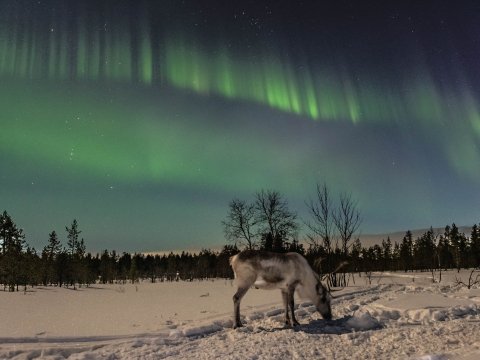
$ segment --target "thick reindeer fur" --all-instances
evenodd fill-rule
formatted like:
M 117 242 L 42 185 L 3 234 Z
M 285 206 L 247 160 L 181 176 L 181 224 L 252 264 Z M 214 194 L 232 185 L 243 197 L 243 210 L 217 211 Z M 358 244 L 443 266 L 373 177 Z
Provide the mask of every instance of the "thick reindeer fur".
M 304 257 L 297 253 L 287 253 L 283 254 L 252 250 L 246 250 L 230 258 L 230 264 L 234 272 L 237 284 L 237 291 L 233 297 L 234 307 L 234 328 L 242 326 L 240 319 L 240 301 L 251 286 L 263 289 L 281 289 L 285 310 L 285 324 L 292 326 L 298 324 L 294 312 L 294 292 L 298 289 L 299 296 L 312 301 L 324 318 L 331 319 L 330 295 L 321 282 L 317 274 L 313 271 Z

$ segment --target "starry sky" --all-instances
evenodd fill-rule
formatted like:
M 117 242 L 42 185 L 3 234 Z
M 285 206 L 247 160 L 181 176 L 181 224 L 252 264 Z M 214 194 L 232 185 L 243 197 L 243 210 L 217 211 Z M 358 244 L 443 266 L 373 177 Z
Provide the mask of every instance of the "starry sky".
M 252 200 L 255 192 L 263 189 L 278 190 L 302 219 L 307 217 L 306 201 L 315 195 L 316 183 L 326 183 L 333 194 L 352 193 L 362 214 L 362 234 L 378 233 L 446 225 L 472 225 L 480 221 L 480 6 L 476 1 L 441 2 L 437 1 L 212 1 L 126 1 L 0 0 L 0 210 L 7 210 L 26 234 L 28 243 L 41 250 L 53 229 L 66 238 L 65 227 L 76 217 L 88 250 L 159 251 L 221 246 L 225 241 L 221 224 L 232 198 Z

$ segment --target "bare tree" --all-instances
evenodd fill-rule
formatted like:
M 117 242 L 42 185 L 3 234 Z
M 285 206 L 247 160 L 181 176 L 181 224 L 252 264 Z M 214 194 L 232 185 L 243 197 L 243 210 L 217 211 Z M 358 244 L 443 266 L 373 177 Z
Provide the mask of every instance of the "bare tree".
M 341 255 L 345 261 L 348 257 L 349 242 L 351 241 L 353 235 L 358 229 L 362 221 L 357 206 L 357 202 L 353 200 L 350 194 L 344 193 L 340 195 L 340 205 L 333 213 L 333 222 L 338 232 L 341 242 Z M 346 287 L 346 275 L 344 272 L 341 277 L 335 281 L 341 285 Z
M 347 260 L 349 243 L 353 235 L 359 228 L 361 221 L 360 214 L 357 208 L 357 204 L 350 195 L 344 194 L 340 194 L 340 201 L 338 207 L 334 206 L 327 186 L 324 182 L 323 186 L 317 184 L 316 198 L 306 203 L 307 207 L 312 219 L 312 222 L 306 221 L 307 227 L 312 231 L 308 236 L 311 244 L 317 250 L 321 244 L 326 254 L 326 271 L 330 273 L 327 280 L 330 285 L 335 286 L 340 285 L 336 272 L 331 270 L 335 268 L 335 262 Z M 345 286 L 346 278 L 344 273 L 343 278 L 343 286 Z M 338 239 L 341 239 L 341 249 L 338 245 Z M 335 236 L 338 236 L 337 241 L 333 243 Z M 321 239 L 322 244 L 317 239 Z
M 274 242 L 281 243 L 278 245 L 283 245 L 284 241 L 295 236 L 298 229 L 297 214 L 289 210 L 287 201 L 283 199 L 279 192 L 275 191 L 265 191 L 263 190 L 256 193 L 254 206 L 256 223 L 261 227 L 259 230 L 262 235 L 268 234 Z
M 317 184 L 316 199 L 306 203 L 309 212 L 312 218 L 311 222 L 305 222 L 311 233 L 307 235 L 310 243 L 313 247 L 313 252 L 316 256 L 321 255 L 319 251 L 323 250 L 323 255 L 313 261 L 316 270 L 321 274 L 326 274 L 326 281 L 329 286 L 337 286 L 337 276 L 333 270 L 335 266 L 335 250 L 338 244 L 333 244 L 335 227 L 333 221 L 334 206 L 327 186 L 325 183 L 322 185 Z
M 469 289 L 471 289 L 472 286 L 478 284 L 480 284 L 480 274 L 477 273 L 479 269 L 473 268 L 470 273 L 468 281 L 468 284 L 464 282 L 460 279 L 456 277 L 455 278 L 455 285 L 461 285 L 465 286 Z M 475 277 L 473 276 L 476 275 Z
M 332 238 L 334 226 L 332 214 L 333 208 L 329 192 L 326 184 L 325 183 L 321 186 L 317 184 L 316 200 L 309 200 L 306 204 L 309 212 L 314 221 L 311 222 L 307 221 L 305 223 L 312 233 L 307 236 L 311 245 L 317 248 L 322 244 L 328 254 L 332 253 Z M 319 239 L 323 242 L 320 244 Z
M 360 214 L 357 208 L 357 202 L 353 200 L 350 194 L 344 193 L 340 195 L 340 205 L 333 213 L 333 222 L 337 230 L 342 243 L 341 249 L 343 256 L 347 257 L 348 251 L 349 243 L 352 238 L 353 234 L 357 231 L 362 221 Z
M 226 219 L 222 223 L 224 227 L 224 232 L 227 239 L 234 242 L 236 244 L 238 243 L 243 245 L 250 250 L 255 247 L 255 233 L 253 230 L 255 223 L 255 209 L 253 204 L 248 204 L 245 200 L 233 199 L 229 204 L 229 210 Z

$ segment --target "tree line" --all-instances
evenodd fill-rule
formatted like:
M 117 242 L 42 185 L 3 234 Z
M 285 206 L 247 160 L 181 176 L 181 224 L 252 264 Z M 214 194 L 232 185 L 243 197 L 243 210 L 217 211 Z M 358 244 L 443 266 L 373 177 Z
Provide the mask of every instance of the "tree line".
M 287 201 L 279 192 L 264 190 L 255 193 L 252 201 L 234 199 L 229 203 L 226 218 L 222 221 L 225 237 L 230 242 L 217 251 L 205 249 L 198 253 L 142 254 L 118 253 L 114 250 L 105 250 L 98 254 L 87 253 L 84 239 L 80 237 L 82 233 L 76 220 L 65 228 L 65 241 L 63 245 L 56 231 L 51 232 L 42 251 L 37 251 L 26 243 L 24 234 L 5 210 L 0 216 L 0 282 L 4 290 L 15 291 L 28 286 L 49 285 L 73 287 L 89 285 L 93 283 L 134 282 L 148 278 L 151 282 L 219 278 L 233 278 L 228 259 L 242 249 L 257 249 L 280 252 L 294 251 L 304 255 L 317 272 L 326 275 L 326 280 L 330 286 L 346 286 L 350 278 L 347 274 L 377 271 L 430 271 L 478 267 L 480 263 L 480 225 L 474 225 L 469 236 L 461 232 L 455 224 L 447 225 L 442 233 L 437 233 L 431 228 L 415 240 L 411 232 L 407 231 L 401 242 L 393 242 L 388 238 L 370 247 L 363 247 L 356 233 L 362 221 L 357 203 L 350 194 L 343 193 L 334 198 L 327 186 L 317 185 L 315 197 L 305 202 L 310 218 L 302 220 L 290 209 Z M 308 230 L 302 243 L 298 238 L 302 223 Z
M 98 254 L 87 253 L 84 239 L 79 237 L 81 233 L 77 220 L 73 220 L 70 226 L 65 226 L 66 236 L 65 247 L 54 230 L 48 236 L 47 243 L 40 253 L 26 243 L 23 230 L 18 227 L 8 213 L 4 211 L 0 216 L 0 282 L 4 290 L 13 291 L 27 288 L 27 286 L 49 285 L 69 287 L 75 289 L 79 286 L 88 286 L 95 283 L 117 283 L 136 282 L 142 279 L 148 279 L 152 282 L 188 280 L 214 278 L 233 278 L 233 273 L 229 265 L 229 258 L 240 251 L 234 246 L 226 244 L 221 251 L 203 250 L 198 253 L 183 252 L 179 254 L 170 253 L 162 255 L 154 254 L 132 254 L 125 252 L 119 254 L 114 250 L 110 251 L 106 250 Z

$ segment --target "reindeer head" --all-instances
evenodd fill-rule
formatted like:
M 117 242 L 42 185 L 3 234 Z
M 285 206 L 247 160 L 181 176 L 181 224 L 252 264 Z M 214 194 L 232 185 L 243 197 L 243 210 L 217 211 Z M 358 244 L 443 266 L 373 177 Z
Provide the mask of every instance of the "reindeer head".
M 331 296 L 329 292 L 325 286 L 319 281 L 317 281 L 316 288 L 316 295 L 314 300 L 314 304 L 317 310 L 322 316 L 326 320 L 332 320 L 331 303 Z

